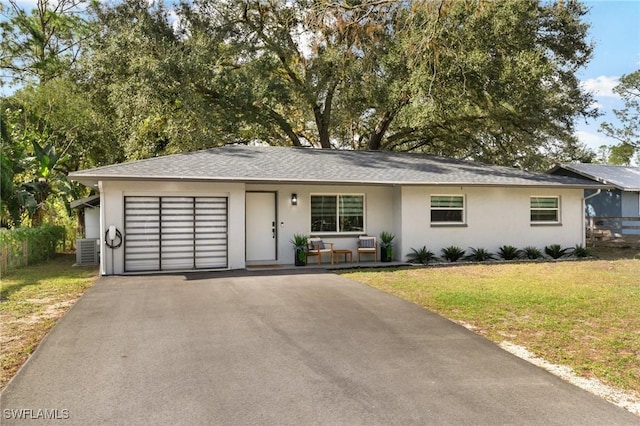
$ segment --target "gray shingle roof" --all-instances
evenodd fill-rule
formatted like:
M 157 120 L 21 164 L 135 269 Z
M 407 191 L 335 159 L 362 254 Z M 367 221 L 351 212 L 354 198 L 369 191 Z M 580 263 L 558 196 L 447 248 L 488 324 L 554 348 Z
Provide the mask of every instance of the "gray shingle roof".
M 232 145 L 219 148 L 166 156 L 78 171 L 70 174 L 71 179 L 87 184 L 92 184 L 100 180 L 170 180 L 303 183 L 410 185 L 421 184 L 497 186 L 543 186 L 599 187 L 603 185 L 584 179 L 571 178 L 543 173 L 533 173 L 511 168 L 457 160 L 421 154 L 375 151 L 322 150 L 317 149 Z
M 561 168 L 573 172 L 590 179 L 603 183 L 612 185 L 624 191 L 640 191 L 640 167 L 621 166 L 597 164 L 579 163 L 573 163 L 571 164 L 562 164 L 551 170 L 552 173 Z

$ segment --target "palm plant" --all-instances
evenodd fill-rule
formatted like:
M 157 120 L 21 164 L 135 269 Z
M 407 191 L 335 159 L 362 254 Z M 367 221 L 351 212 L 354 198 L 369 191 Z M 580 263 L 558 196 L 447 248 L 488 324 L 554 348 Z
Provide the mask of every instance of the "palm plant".
M 434 253 L 426 248 L 426 246 L 424 246 L 419 249 L 411 248 L 412 252 L 406 255 L 410 263 L 425 264 L 429 262 L 437 259 Z
M 30 193 L 36 201 L 35 209 L 30 210 L 32 226 L 36 227 L 41 225 L 44 221 L 46 210 L 46 203 L 50 196 L 56 193 L 59 186 L 66 180 L 66 176 L 56 176 L 53 174 L 55 167 L 60 165 L 69 159 L 69 156 L 57 152 L 55 146 L 51 142 L 42 147 L 36 140 L 32 140 L 34 155 L 33 159 L 37 170 L 35 179 L 22 185 L 26 191 Z
M 485 249 L 483 248 L 474 248 L 470 247 L 471 253 L 465 257 L 468 260 L 481 262 L 490 260 L 495 259 L 494 255 Z
M 308 236 L 301 234 L 294 234 L 293 239 L 290 240 L 294 248 L 295 252 L 295 262 L 296 266 L 302 266 L 306 265 L 306 261 L 307 255 L 306 251 L 308 246 Z
M 383 251 L 384 257 L 383 255 L 381 261 L 390 261 L 393 257 L 393 242 L 395 235 L 387 231 L 383 231 L 380 235 L 380 246 Z
M 533 260 L 542 258 L 543 256 L 542 252 L 537 248 L 532 246 L 526 246 L 522 251 L 522 255 L 524 258 Z
M 502 245 L 498 250 L 498 256 L 503 259 L 506 260 L 511 260 L 518 259 L 521 255 L 521 251 L 515 247 L 510 245 Z
M 551 244 L 553 245 L 546 246 L 544 250 L 547 255 L 554 259 L 558 259 L 566 255 L 568 250 L 570 249 L 566 248 L 563 248 L 558 244 Z
M 455 246 L 452 245 L 441 250 L 444 258 L 450 262 L 455 262 L 462 258 L 465 254 L 465 250 L 459 247 Z
M 581 258 L 590 257 L 591 253 L 588 248 L 587 248 L 580 244 L 578 244 L 573 248 L 572 255 L 576 257 Z

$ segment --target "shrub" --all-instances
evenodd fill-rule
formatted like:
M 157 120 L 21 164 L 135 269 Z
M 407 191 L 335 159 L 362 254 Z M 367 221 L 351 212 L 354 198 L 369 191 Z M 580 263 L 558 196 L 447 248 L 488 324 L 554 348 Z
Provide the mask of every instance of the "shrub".
M 450 262 L 455 262 L 462 258 L 465 254 L 465 250 L 460 248 L 461 247 L 454 246 L 451 246 L 444 248 L 441 250 L 443 254 L 443 257 Z
M 308 236 L 301 234 L 294 234 L 293 239 L 290 240 L 290 243 L 293 245 L 298 261 L 302 263 L 306 263 L 306 259 L 307 257 L 306 252 L 308 244 Z
M 522 256 L 527 259 L 539 259 L 543 257 L 542 251 L 537 248 L 532 246 L 526 246 L 522 251 Z
M 591 256 L 589 249 L 580 244 L 578 244 L 573 248 L 572 255 L 579 258 L 583 258 Z
M 437 259 L 434 253 L 426 248 L 426 246 L 421 247 L 423 248 L 417 249 L 411 248 L 412 252 L 406 255 L 410 263 L 425 264 L 429 262 Z
M 513 246 L 508 245 L 504 245 L 499 248 L 498 253 L 499 257 L 505 260 L 511 260 L 518 259 L 521 255 L 522 252 L 520 250 Z
M 546 246 L 544 250 L 547 255 L 554 259 L 558 259 L 566 255 L 568 250 L 568 248 L 563 248 L 558 244 L 551 244 L 553 245 Z
M 393 256 L 393 242 L 395 235 L 387 231 L 383 231 L 380 236 L 380 246 L 382 250 L 385 250 L 386 258 L 390 260 Z
M 45 225 L 35 228 L 21 227 L 9 230 L 0 230 L 0 246 L 2 246 L 2 251 L 6 252 L 6 265 L 1 265 L 9 270 L 28 264 L 34 264 L 48 259 L 55 254 L 60 243 L 64 241 L 65 237 L 65 227 L 49 225 Z
M 466 258 L 467 260 L 478 261 L 480 262 L 495 259 L 494 255 L 485 249 L 483 248 L 470 248 L 471 252 L 471 254 L 467 255 Z

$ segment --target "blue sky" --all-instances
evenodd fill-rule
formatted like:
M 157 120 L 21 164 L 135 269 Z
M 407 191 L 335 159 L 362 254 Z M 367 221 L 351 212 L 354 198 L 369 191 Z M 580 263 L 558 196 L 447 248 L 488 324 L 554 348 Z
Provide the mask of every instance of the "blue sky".
M 604 115 L 587 123 L 583 120 L 577 123 L 577 137 L 589 147 L 595 150 L 601 145 L 615 143 L 615 140 L 606 138 L 602 133 L 598 132 L 601 123 L 605 121 L 618 124 L 612 109 L 622 109 L 624 104 L 612 91 L 621 76 L 640 69 L 640 0 L 592 0 L 582 2 L 591 8 L 586 20 L 591 23 L 590 40 L 595 46 L 592 61 L 578 75 L 585 87 L 596 95 L 597 107 Z

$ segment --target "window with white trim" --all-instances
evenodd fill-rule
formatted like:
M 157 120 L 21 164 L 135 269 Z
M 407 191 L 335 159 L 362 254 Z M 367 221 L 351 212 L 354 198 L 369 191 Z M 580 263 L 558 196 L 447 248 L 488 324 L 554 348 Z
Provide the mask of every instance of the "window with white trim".
M 329 194 L 325 195 L 311 195 L 311 233 L 360 233 L 365 231 L 364 222 L 364 195 L 358 194 L 346 194 L 342 195 L 334 194 Z
M 430 219 L 432 224 L 465 224 L 465 195 L 430 195 Z
M 530 220 L 532 224 L 555 224 L 560 222 L 560 198 L 557 196 L 530 196 Z

